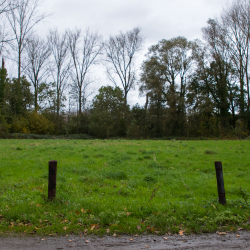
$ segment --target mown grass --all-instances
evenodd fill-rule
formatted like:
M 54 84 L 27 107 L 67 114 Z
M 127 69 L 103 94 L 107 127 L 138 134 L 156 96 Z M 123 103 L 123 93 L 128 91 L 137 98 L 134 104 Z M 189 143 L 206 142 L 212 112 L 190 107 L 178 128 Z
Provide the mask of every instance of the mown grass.
M 234 230 L 241 227 L 249 230 L 250 214 L 250 203 L 248 193 L 250 189 L 249 179 L 250 171 L 250 141 L 141 141 L 119 140 L 0 140 L 0 236 L 10 232 L 19 233 L 49 235 L 74 233 L 83 234 L 95 233 L 100 235 L 104 234 L 177 233 L 182 229 L 187 233 L 193 233 Z M 58 160 L 56 199 L 52 202 L 47 200 L 48 178 L 48 160 Z M 218 203 L 214 161 L 222 161 L 223 167 L 227 204 L 223 206 Z

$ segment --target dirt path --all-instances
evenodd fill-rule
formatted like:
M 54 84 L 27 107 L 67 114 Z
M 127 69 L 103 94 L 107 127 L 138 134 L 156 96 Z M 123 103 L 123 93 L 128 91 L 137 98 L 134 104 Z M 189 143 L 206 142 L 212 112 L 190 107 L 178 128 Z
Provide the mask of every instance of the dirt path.
M 37 237 L 0 237 L 0 249 L 3 250 L 57 250 L 64 250 L 69 249 L 76 250 L 80 249 L 87 250 L 128 250 L 151 249 L 157 250 L 176 249 L 246 249 L 250 249 L 250 232 L 241 231 L 236 233 L 231 233 L 226 235 L 208 234 L 186 236 L 155 236 L 151 235 L 147 236 L 131 237 L 127 236 L 115 237 L 81 237 L 73 235 L 66 237 L 43 237 L 45 238 Z M 163 238 L 167 237 L 167 239 Z

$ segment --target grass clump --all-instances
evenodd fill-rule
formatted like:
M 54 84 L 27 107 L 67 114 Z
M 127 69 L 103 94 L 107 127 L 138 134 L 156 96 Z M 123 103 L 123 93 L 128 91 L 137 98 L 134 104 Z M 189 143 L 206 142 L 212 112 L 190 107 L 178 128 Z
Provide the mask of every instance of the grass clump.
M 205 150 L 205 154 L 212 155 L 216 154 L 216 152 L 212 150 L 207 150 L 209 149 Z
M 156 183 L 157 181 L 155 177 L 151 176 L 145 176 L 143 179 L 143 181 L 150 183 Z
M 109 171 L 111 172 L 107 172 L 104 174 L 105 178 L 117 180 L 124 180 L 128 178 L 127 174 L 124 172 L 123 171 L 113 172 Z

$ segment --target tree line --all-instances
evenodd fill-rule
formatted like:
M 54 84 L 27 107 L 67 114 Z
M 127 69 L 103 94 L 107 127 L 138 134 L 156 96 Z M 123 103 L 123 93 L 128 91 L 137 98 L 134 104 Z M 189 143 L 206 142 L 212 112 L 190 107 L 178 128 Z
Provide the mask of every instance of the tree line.
M 102 138 L 118 137 L 141 138 L 166 137 L 247 137 L 250 129 L 249 63 L 250 31 L 250 0 L 236 0 L 226 7 L 217 19 L 209 19 L 206 26 L 202 28 L 203 39 L 191 41 L 181 36 L 167 40 L 163 39 L 149 48 L 145 59 L 138 72 L 135 59 L 140 52 L 143 41 L 140 28 L 137 27 L 127 32 L 122 32 L 105 40 L 97 33 L 89 30 L 68 29 L 61 33 L 56 29 L 50 30 L 46 38 L 42 38 L 35 34 L 34 27 L 48 15 L 39 12 L 40 0 L 0 0 L 0 17 L 5 18 L 7 25 L 1 27 L 0 39 L 1 43 L 2 66 L 0 72 L 0 133 L 5 134 L 9 132 L 48 134 L 86 134 Z M 88 94 L 87 89 L 91 87 L 94 66 L 102 63 L 106 68 L 107 76 L 112 86 L 102 86 L 89 105 L 85 105 Z M 137 84 L 146 101 L 144 106 L 136 105 L 130 107 L 127 101 L 128 95 Z M 13 52 L 17 68 L 17 77 L 9 79 L 4 61 Z M 76 103 L 77 110 L 72 111 L 72 101 Z M 70 101 L 66 111 L 65 101 Z

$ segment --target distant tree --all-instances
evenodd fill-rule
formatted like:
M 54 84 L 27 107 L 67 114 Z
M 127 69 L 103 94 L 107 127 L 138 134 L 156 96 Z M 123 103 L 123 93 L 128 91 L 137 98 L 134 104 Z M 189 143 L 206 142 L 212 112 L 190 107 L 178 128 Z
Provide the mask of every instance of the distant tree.
M 25 77 L 24 76 L 20 78 L 22 79 L 14 78 L 10 81 L 6 87 L 6 99 L 9 105 L 10 114 L 17 116 L 25 114 L 26 111 L 30 109 L 33 103 L 33 96 L 30 90 L 30 88 L 31 84 L 27 81 Z
M 142 69 L 140 91 L 143 93 L 147 93 L 151 99 L 151 103 L 155 108 L 157 116 L 159 133 L 161 133 L 162 119 L 162 108 L 165 104 L 167 108 L 167 114 L 166 114 L 168 122 L 167 126 L 170 134 L 183 133 L 184 129 L 186 109 L 185 107 L 186 87 L 186 80 L 189 76 L 192 63 L 192 51 L 193 43 L 188 41 L 185 37 L 177 37 L 169 40 L 161 40 L 158 44 L 151 47 L 148 52 L 147 59 L 143 62 Z
M 16 42 L 16 44 L 11 44 L 12 48 L 18 53 L 18 61 L 17 59 L 18 67 L 18 80 L 21 76 L 21 59 L 23 51 L 26 45 L 26 39 L 33 29 L 36 24 L 45 19 L 46 15 L 44 14 L 39 14 L 38 10 L 41 0 L 8 0 L 10 7 L 10 11 L 6 15 L 12 30 L 14 34 L 14 39 Z
M 137 104 L 133 106 L 130 113 L 130 120 L 128 128 L 128 137 L 135 138 L 139 138 L 146 137 L 148 134 L 148 128 L 149 126 L 147 116 L 147 111 L 144 107 L 140 107 L 139 104 Z
M 38 107 L 38 91 L 39 87 L 43 80 L 47 80 L 45 79 L 48 78 L 49 72 L 49 65 L 47 64 L 51 51 L 49 44 L 45 41 L 37 36 L 33 36 L 27 40 L 27 44 L 25 48 L 26 54 L 26 61 L 25 70 L 24 70 L 26 74 L 32 83 L 34 88 L 34 101 L 35 111 L 37 111 Z
M 124 94 L 122 90 L 118 87 L 113 88 L 110 86 L 105 87 L 101 87 L 98 94 L 94 97 L 92 106 L 91 119 L 91 127 L 93 132 L 99 137 L 104 138 L 108 138 L 112 136 L 124 135 L 123 126 L 124 119 L 123 116 L 125 111 L 124 106 Z
M 51 82 L 50 83 L 42 82 L 41 82 L 38 87 L 37 90 L 37 99 L 38 105 L 41 111 L 44 112 L 48 112 L 52 114 L 55 114 L 56 112 L 56 92 L 55 83 Z
M 125 33 L 120 32 L 120 34 L 116 36 L 110 36 L 109 40 L 105 44 L 106 57 L 107 67 L 107 71 L 108 77 L 115 86 L 119 86 L 121 83 L 124 93 L 124 105 L 127 106 L 127 96 L 130 89 L 134 87 L 136 82 L 136 69 L 135 64 L 136 55 L 140 50 L 142 46 L 142 38 L 140 34 L 140 28 L 134 28 L 134 29 Z
M 59 34 L 59 33 L 56 28 L 55 30 L 51 30 L 48 37 L 50 46 L 52 53 L 52 60 L 50 70 L 52 77 L 54 84 L 55 82 L 56 102 L 56 113 L 59 117 L 59 113 L 63 103 L 64 97 L 64 92 L 68 83 L 69 73 L 71 67 L 71 63 L 69 57 L 69 50 L 67 38 L 67 34 L 65 31 L 63 34 Z
M 72 81 L 72 90 L 77 96 L 79 110 L 78 111 L 81 115 L 83 105 L 85 101 L 86 97 L 86 90 L 90 82 L 86 77 L 89 72 L 90 68 L 94 65 L 98 63 L 97 59 L 101 52 L 103 47 L 103 42 L 102 44 L 101 37 L 96 33 L 92 33 L 87 29 L 82 37 L 81 30 L 76 30 L 74 31 L 68 30 L 67 35 L 68 33 L 68 39 L 69 49 L 73 65 L 70 72 L 71 77 Z

